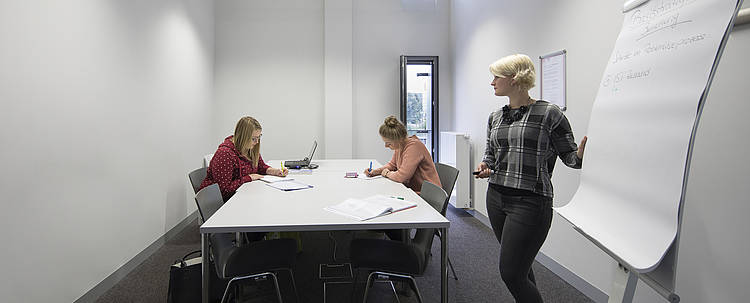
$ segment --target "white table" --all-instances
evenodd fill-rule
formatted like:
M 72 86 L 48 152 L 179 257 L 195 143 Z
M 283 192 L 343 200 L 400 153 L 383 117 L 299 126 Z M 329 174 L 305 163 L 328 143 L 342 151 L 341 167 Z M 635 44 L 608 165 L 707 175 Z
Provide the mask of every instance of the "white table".
M 232 198 L 223 205 L 219 210 L 200 227 L 202 242 L 203 302 L 208 303 L 209 273 L 208 235 L 212 233 L 302 231 L 361 230 L 423 228 L 438 228 L 441 232 L 441 302 L 448 303 L 447 260 L 448 230 L 450 222 L 414 192 L 403 185 L 383 178 L 371 180 L 344 178 L 345 172 L 354 171 L 360 173 L 369 166 L 370 160 L 321 160 L 316 162 L 320 167 L 308 175 L 300 174 L 289 174 L 292 179 L 315 186 L 310 189 L 291 191 L 283 191 L 267 186 L 265 182 L 255 181 L 243 184 Z M 400 196 L 417 203 L 417 207 L 365 221 L 360 221 L 322 209 L 350 198 L 365 198 L 377 194 Z M 280 160 L 266 162 L 276 167 L 280 165 Z M 374 168 L 382 166 L 373 159 L 372 164 Z

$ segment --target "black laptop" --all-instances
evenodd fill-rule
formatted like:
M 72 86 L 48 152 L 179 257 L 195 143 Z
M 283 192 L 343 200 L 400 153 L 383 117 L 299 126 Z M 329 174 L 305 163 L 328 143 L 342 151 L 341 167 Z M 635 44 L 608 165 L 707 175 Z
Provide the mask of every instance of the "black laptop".
M 315 165 L 309 165 L 312 163 L 310 163 L 312 159 L 317 146 L 317 141 L 314 140 L 311 150 L 308 157 L 306 157 L 302 160 L 284 161 L 284 166 L 288 168 L 303 168 L 305 167 L 314 168 L 313 166 L 318 167 Z

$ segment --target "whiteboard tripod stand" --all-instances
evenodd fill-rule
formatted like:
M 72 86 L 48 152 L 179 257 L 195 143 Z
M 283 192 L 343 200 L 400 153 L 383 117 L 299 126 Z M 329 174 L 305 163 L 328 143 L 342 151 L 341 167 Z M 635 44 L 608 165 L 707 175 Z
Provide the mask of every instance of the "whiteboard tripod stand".
M 681 230 L 684 201 L 693 149 L 695 136 L 706 99 L 722 54 L 725 48 L 731 30 L 737 22 L 743 24 L 748 22 L 750 13 L 747 9 L 739 10 L 743 1 L 738 1 L 733 17 L 730 21 L 728 28 L 721 42 L 708 79 L 706 86 L 700 99 L 696 118 L 690 139 L 684 175 L 682 193 L 679 204 L 678 225 L 677 233 L 674 241 L 667 251 L 657 267 L 652 271 L 640 274 L 630 269 L 619 260 L 613 274 L 612 284 L 610 289 L 608 303 L 629 303 L 633 302 L 635 292 L 638 280 L 642 280 L 651 288 L 671 303 L 680 303 L 680 296 L 674 293 L 675 285 L 677 259 Z M 628 11 L 648 1 L 649 0 L 628 0 L 624 6 L 623 13 Z M 584 232 L 576 228 L 581 233 L 615 259 L 620 259 L 592 238 L 587 236 Z
M 679 231 L 675 241 L 670 247 L 662 260 L 659 264 L 653 271 L 646 273 L 638 273 L 630 269 L 628 265 L 603 245 L 578 228 L 573 225 L 573 228 L 610 256 L 617 262 L 613 271 L 612 282 L 610 287 L 608 303 L 632 303 L 634 296 L 638 280 L 640 279 L 660 295 L 671 303 L 676 303 L 680 302 L 680 297 L 674 292 L 675 272 L 677 257 L 677 249 L 679 241 Z

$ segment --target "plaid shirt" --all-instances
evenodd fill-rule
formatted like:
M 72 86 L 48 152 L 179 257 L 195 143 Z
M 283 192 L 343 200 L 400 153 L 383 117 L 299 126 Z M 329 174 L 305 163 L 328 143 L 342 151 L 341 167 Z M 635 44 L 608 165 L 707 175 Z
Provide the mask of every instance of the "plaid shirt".
M 517 110 L 512 110 L 503 118 L 503 110 L 494 111 L 489 117 L 486 146 L 483 162 L 495 171 L 490 175 L 489 182 L 502 186 L 530 191 L 548 197 L 553 197 L 553 187 L 550 179 L 556 161 L 555 156 L 559 156 L 564 164 L 573 168 L 580 168 L 583 160 L 578 158 L 576 153 L 578 148 L 568 121 L 559 107 L 543 100 L 539 100 L 528 107 L 528 111 L 524 113 Z M 513 114 L 517 115 L 516 119 L 510 119 Z

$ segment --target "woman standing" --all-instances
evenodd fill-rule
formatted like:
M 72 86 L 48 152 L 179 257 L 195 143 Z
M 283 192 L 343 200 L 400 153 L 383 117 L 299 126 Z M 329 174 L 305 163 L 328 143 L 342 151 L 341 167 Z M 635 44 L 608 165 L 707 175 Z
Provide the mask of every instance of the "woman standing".
M 576 144 L 569 122 L 559 107 L 542 100 L 532 99 L 527 91 L 534 86 L 535 76 L 533 63 L 528 56 L 517 54 L 501 58 L 489 66 L 494 78 L 491 83 L 496 96 L 507 96 L 510 102 L 501 109 L 490 114 L 487 129 L 487 138 L 484 158 L 477 168 L 477 178 L 490 178 L 486 201 L 488 213 L 494 233 L 501 246 L 499 269 L 503 280 L 517 302 L 542 302 L 531 267 L 535 257 L 546 238 L 551 224 L 553 191 L 551 176 L 557 156 L 567 166 L 577 169 L 581 167 L 587 137 L 583 138 L 579 148 Z
M 418 193 L 421 191 L 422 182 L 426 180 L 438 186 L 442 186 L 434 163 L 425 145 L 415 136 L 407 137 L 407 132 L 405 127 L 395 116 L 387 116 L 379 129 L 379 133 L 386 147 L 394 151 L 392 158 L 385 166 L 375 169 L 366 168 L 363 172 L 368 176 L 381 175 L 386 178 L 403 184 Z

